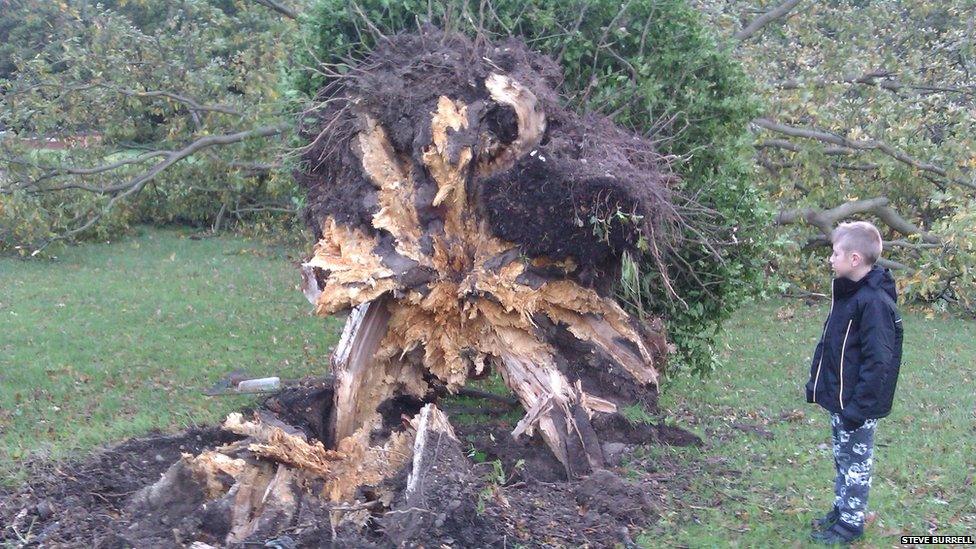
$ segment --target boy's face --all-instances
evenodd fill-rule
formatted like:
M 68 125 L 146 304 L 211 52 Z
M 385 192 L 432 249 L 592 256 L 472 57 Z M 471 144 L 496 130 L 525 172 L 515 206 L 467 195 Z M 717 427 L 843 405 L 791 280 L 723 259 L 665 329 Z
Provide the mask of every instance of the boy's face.
M 863 260 L 858 252 L 849 252 L 843 248 L 843 240 L 833 244 L 833 252 L 829 259 L 832 269 L 837 277 L 849 277 L 861 264 Z

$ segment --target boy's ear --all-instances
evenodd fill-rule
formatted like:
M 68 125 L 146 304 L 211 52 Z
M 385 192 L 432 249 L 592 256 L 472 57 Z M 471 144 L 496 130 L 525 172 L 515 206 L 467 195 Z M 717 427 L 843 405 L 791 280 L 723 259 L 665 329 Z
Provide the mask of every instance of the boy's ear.
M 851 261 L 852 265 L 859 265 L 863 262 L 863 258 L 860 253 L 856 251 L 852 251 L 851 253 L 850 251 Z

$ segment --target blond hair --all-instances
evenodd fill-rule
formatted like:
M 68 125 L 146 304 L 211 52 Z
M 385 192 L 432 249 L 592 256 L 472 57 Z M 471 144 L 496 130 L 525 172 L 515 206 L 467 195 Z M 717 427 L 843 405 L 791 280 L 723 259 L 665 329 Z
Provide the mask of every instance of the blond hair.
M 832 243 L 839 243 L 842 249 L 848 252 L 857 252 L 865 259 L 867 263 L 873 265 L 880 258 L 882 251 L 882 238 L 876 226 L 869 222 L 863 221 L 841 223 L 832 231 L 831 238 Z

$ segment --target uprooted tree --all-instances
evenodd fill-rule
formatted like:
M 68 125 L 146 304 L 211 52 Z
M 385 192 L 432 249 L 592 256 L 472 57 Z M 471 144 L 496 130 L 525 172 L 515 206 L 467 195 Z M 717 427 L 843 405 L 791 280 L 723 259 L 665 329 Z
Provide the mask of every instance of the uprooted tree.
M 497 371 L 525 410 L 507 437 L 537 440 L 551 451 L 562 478 L 574 480 L 607 469 L 608 443 L 652 441 L 660 429 L 630 422 L 622 412 L 631 405 L 657 411 L 658 381 L 671 350 L 661 320 L 632 318 L 613 300 L 612 287 L 625 253 L 647 247 L 663 264 L 682 219 L 667 166 L 648 140 L 618 128 L 604 117 L 578 115 L 564 106 L 558 92 L 561 73 L 552 61 L 513 39 L 498 44 L 430 29 L 384 40 L 365 59 L 321 90 L 316 105 L 302 115 L 302 167 L 295 175 L 309 197 L 308 221 L 319 237 L 311 256 L 302 266 L 303 291 L 321 316 L 349 313 L 339 342 L 332 352 L 332 375 L 316 386 L 279 396 L 251 417 L 231 414 L 223 427 L 244 439 L 195 455 L 185 454 L 158 482 L 135 495 L 136 531 L 173 512 L 187 534 L 198 541 L 209 523 L 225 525 L 206 534 L 230 543 L 268 539 L 316 506 L 329 508 L 331 528 L 367 517 L 380 521 L 389 542 L 423 538 L 433 516 L 452 514 L 454 521 L 477 523 L 470 491 L 452 503 L 431 495 L 471 477 L 470 465 L 448 416 L 437 405 L 442 396 L 457 392 L 468 382 Z M 597 233 L 580 220 L 593 215 L 604 221 Z M 202 512 L 209 517 L 202 525 L 186 521 Z
M 475 46 L 459 35 L 424 34 L 392 38 L 381 44 L 361 66 L 321 92 L 321 105 L 305 116 L 310 144 L 303 155 L 305 171 L 298 178 L 309 194 L 309 222 L 321 238 L 305 268 L 306 293 L 323 316 L 353 308 L 332 361 L 337 388 L 328 433 L 336 443 L 366 427 L 371 431 L 387 401 L 407 397 L 419 405 L 439 392 L 454 392 L 469 379 L 496 368 L 527 411 L 514 436 L 538 430 L 571 477 L 602 467 L 601 427 L 620 424 L 620 408 L 632 404 L 656 404 L 655 388 L 667 351 L 661 322 L 640 324 L 631 319 L 608 295 L 624 252 L 642 247 L 663 250 L 676 216 L 669 197 L 668 178 L 650 142 L 618 129 L 596 115 L 584 120 L 559 104 L 555 89 L 560 72 L 553 63 L 513 40 L 497 46 Z M 593 232 L 583 219 L 604 219 L 604 232 Z
M 655 269 L 643 269 L 643 256 L 628 264 L 620 285 L 630 310 L 666 316 L 680 362 L 706 372 L 714 367 L 711 333 L 761 281 L 763 267 L 783 291 L 796 282 L 803 292 L 823 286 L 823 225 L 843 214 L 870 218 L 885 230 L 887 266 L 903 269 L 899 284 L 907 299 L 973 310 L 974 250 L 972 106 L 973 14 L 964 1 L 932 2 L 878 1 L 869 5 L 783 0 L 758 9 L 754 2 L 659 0 L 554 2 L 550 0 L 425 2 L 372 0 L 186 1 L 177 6 L 140 0 L 94 4 L 85 0 L 49 4 L 14 0 L 0 17 L 0 132 L 0 253 L 43 254 L 51 242 L 114 237 L 135 223 L 177 222 L 201 227 L 263 230 L 293 219 L 303 203 L 275 144 L 291 130 L 280 115 L 288 100 L 316 91 L 323 74 L 318 62 L 337 63 L 360 52 L 379 36 L 414 29 L 419 18 L 473 35 L 480 29 L 494 36 L 521 35 L 562 65 L 573 108 L 596 110 L 659 141 L 660 150 L 678 156 L 683 187 L 699 192 L 722 226 L 705 247 L 694 242 L 679 251 L 673 269 L 687 261 L 704 284 L 687 276 L 673 277 L 685 302 L 662 300 Z M 742 130 L 751 121 L 757 153 Z M 781 215 L 765 215 L 764 196 Z M 290 77 L 279 79 L 279 64 L 289 65 Z M 754 90 L 767 101 L 763 108 L 753 101 Z

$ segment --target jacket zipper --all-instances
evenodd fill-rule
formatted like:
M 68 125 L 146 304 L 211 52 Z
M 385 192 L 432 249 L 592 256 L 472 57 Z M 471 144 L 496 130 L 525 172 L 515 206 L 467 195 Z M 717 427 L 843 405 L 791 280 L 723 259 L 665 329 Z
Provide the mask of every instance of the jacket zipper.
M 846 346 L 846 343 L 853 320 L 854 319 L 850 319 L 847 328 L 845 332 L 845 336 L 842 344 L 842 348 L 840 362 L 840 388 L 838 396 L 841 409 L 843 409 L 844 405 L 842 397 L 843 393 L 843 376 L 844 354 Z
M 818 365 L 813 388 L 813 402 L 816 402 L 816 391 L 822 364 L 824 354 L 826 349 L 825 346 L 825 336 L 834 304 L 834 278 L 831 281 L 831 302 L 828 314 L 828 318 L 825 322 L 821 340 L 821 357 L 818 363 Z

